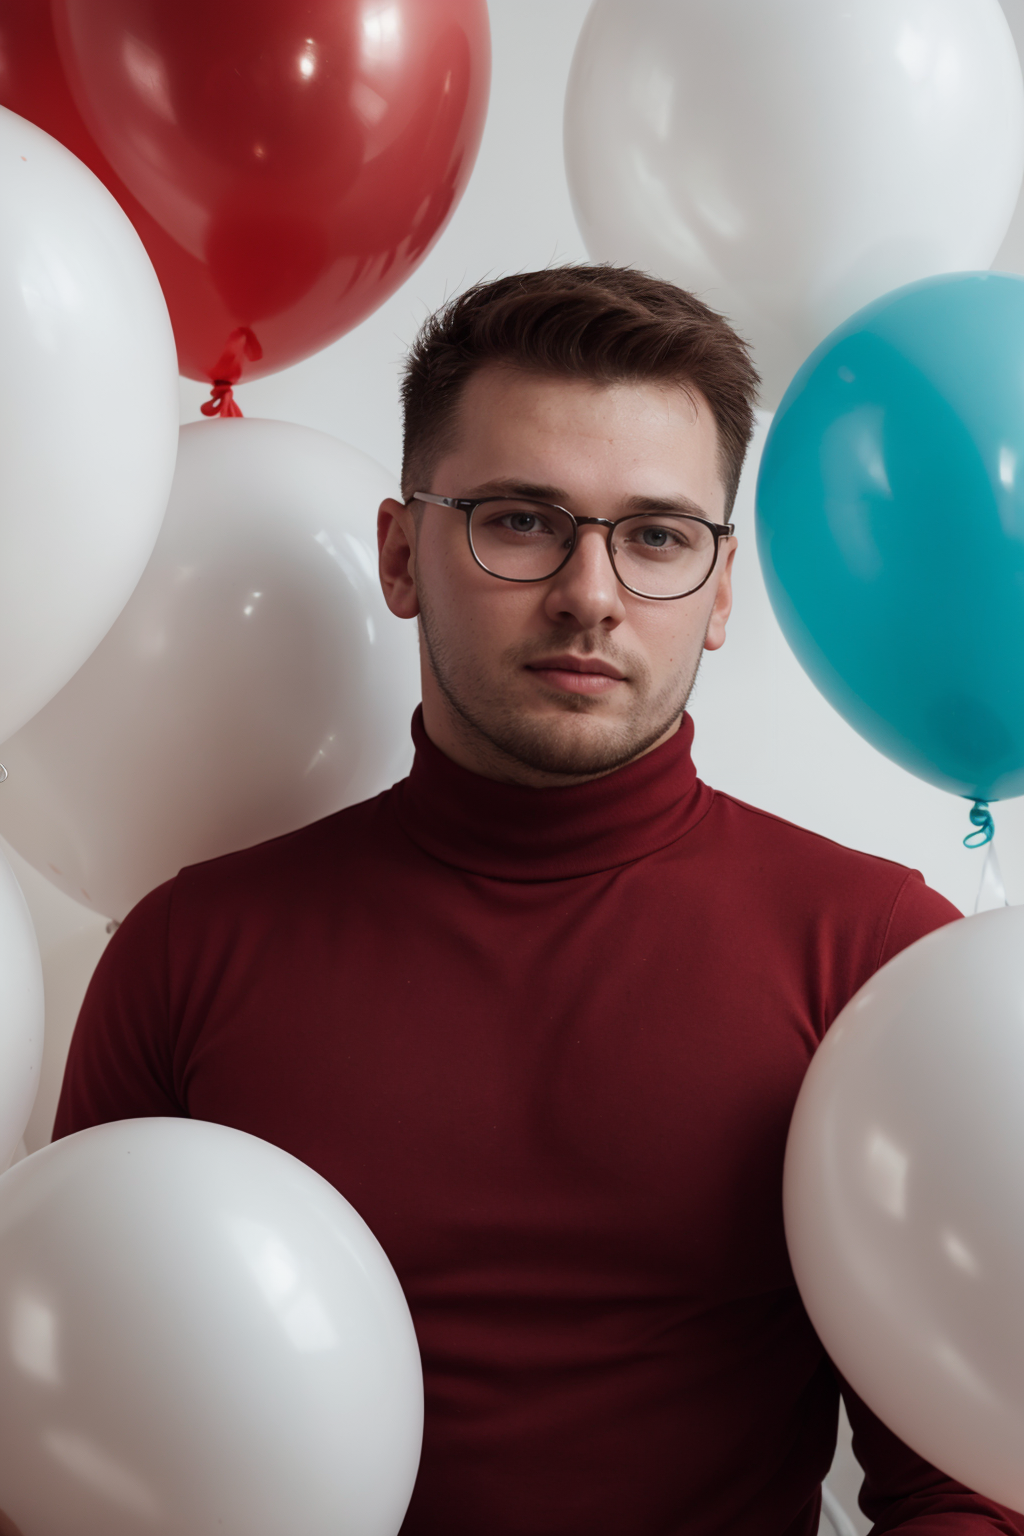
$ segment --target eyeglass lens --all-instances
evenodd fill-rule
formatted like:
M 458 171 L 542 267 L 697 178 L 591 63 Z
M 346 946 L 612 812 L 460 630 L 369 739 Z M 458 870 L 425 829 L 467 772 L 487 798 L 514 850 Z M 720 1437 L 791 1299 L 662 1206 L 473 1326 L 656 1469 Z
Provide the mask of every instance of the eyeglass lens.
M 639 514 L 615 524 L 611 544 L 612 560 L 619 578 L 637 594 L 655 597 L 682 596 L 700 586 L 709 575 L 715 559 L 716 540 L 710 529 L 698 520 L 678 514 Z M 518 500 L 493 500 L 477 505 L 470 520 L 470 538 L 476 559 L 495 576 L 522 581 L 541 580 L 551 576 L 562 565 L 573 542 L 573 523 L 567 514 L 554 506 Z

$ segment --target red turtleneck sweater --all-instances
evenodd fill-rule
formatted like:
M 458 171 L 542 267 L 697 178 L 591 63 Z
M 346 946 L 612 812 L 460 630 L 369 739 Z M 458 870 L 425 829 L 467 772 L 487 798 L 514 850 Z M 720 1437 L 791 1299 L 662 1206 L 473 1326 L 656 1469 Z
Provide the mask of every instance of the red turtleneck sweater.
M 958 915 L 913 872 L 838 846 L 705 787 L 691 766 L 691 723 L 660 748 L 615 774 L 579 787 L 530 791 L 465 772 L 432 747 L 417 719 L 412 776 L 377 798 L 275 841 L 185 871 L 145 899 L 112 939 L 90 987 L 71 1049 L 55 1134 L 126 1116 L 185 1115 L 226 1123 L 276 1143 L 318 1170 L 354 1204 L 382 1242 L 406 1291 L 421 1345 L 426 1381 L 426 1443 L 403 1536 L 808 1536 L 817 1529 L 819 1485 L 834 1452 L 839 1384 L 801 1306 L 788 1265 L 781 1214 L 781 1166 L 791 1108 L 813 1050 L 849 996 L 900 948 Z M 849 1406 L 877 1530 L 941 1536 L 1024 1531 L 1020 1522 L 933 1472 L 851 1398 Z

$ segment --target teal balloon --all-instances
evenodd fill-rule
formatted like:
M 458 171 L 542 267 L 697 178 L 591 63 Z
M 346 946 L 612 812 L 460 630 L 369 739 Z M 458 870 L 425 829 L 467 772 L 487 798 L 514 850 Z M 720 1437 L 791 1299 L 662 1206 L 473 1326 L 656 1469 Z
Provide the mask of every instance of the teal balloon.
M 932 784 L 973 799 L 993 800 L 1024 794 L 1024 278 L 994 273 L 964 273 L 931 278 L 887 294 L 849 318 L 810 355 L 784 395 L 765 443 L 757 489 L 757 544 L 771 602 L 788 642 L 817 688 L 865 739 L 897 763 Z

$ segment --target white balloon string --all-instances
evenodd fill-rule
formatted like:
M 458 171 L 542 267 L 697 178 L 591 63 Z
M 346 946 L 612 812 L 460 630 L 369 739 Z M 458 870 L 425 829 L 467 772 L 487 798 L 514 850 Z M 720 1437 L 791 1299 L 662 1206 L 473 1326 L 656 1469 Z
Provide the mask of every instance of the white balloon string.
M 837 1536 L 856 1536 L 856 1530 L 852 1522 L 835 1496 L 827 1486 L 823 1484 L 821 1492 L 822 1496 L 822 1514 Z
M 994 840 L 990 840 L 987 846 L 978 893 L 974 909 L 975 913 L 999 909 L 1009 905 Z

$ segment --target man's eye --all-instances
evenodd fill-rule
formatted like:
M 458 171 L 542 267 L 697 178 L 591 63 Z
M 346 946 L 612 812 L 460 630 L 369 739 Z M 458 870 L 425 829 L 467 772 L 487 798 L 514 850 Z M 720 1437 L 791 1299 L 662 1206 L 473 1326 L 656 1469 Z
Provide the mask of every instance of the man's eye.
M 636 529 L 631 539 L 642 547 L 653 550 L 673 550 L 686 547 L 686 539 L 678 530 L 660 525 L 650 525 Z
M 516 533 L 527 534 L 545 531 L 541 520 L 536 514 L 525 512 L 517 512 L 504 515 L 501 519 L 501 523 Z

